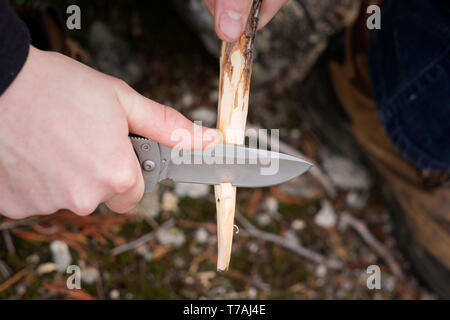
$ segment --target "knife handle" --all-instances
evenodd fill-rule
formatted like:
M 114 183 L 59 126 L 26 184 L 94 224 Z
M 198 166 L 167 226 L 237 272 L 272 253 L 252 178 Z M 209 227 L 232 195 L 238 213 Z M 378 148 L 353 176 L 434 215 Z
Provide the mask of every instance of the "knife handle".
M 158 143 L 154 141 L 136 135 L 130 134 L 130 139 L 139 162 L 141 166 L 143 176 L 145 184 L 145 193 L 153 191 L 157 183 L 158 183 L 162 165 L 161 160 L 161 156 L 160 147 Z

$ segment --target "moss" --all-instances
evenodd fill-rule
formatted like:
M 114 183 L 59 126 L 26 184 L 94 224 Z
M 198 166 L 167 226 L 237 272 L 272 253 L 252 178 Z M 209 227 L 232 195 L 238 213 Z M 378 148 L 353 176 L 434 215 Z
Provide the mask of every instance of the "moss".
M 215 204 L 205 199 L 194 199 L 185 197 L 187 198 L 182 198 L 179 204 L 180 212 L 180 218 L 198 221 L 211 221 L 212 218 L 215 218 L 215 211 L 216 209 Z

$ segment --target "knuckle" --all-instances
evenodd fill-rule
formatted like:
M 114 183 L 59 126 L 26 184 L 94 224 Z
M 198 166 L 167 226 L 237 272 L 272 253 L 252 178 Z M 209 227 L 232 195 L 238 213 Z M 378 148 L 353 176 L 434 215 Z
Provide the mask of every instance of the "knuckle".
M 117 87 L 122 90 L 126 90 L 124 91 L 127 92 L 131 90 L 131 88 L 125 81 L 121 79 L 115 78 L 114 80 Z
M 110 176 L 110 186 L 115 193 L 123 193 L 131 189 L 136 183 L 137 179 L 135 171 L 134 165 L 127 165 L 116 171 Z
M 82 216 L 88 215 L 95 211 L 98 205 L 98 202 L 93 200 L 88 197 L 82 198 L 80 197 L 74 201 L 74 204 L 71 209 L 75 214 Z
M 38 215 L 48 215 L 55 212 L 56 210 L 53 206 L 47 203 L 39 203 L 35 205 L 35 214 Z

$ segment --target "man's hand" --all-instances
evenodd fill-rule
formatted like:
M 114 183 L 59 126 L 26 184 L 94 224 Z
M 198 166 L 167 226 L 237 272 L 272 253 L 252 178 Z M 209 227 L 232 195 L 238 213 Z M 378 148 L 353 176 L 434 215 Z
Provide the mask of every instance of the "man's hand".
M 252 0 L 204 0 L 206 6 L 210 13 L 214 16 L 215 22 L 215 31 L 222 40 L 232 42 L 237 40 L 241 36 L 244 31 L 248 16 L 251 8 Z M 277 12 L 288 0 L 264 0 L 262 4 L 259 20 L 258 28 L 264 27 L 273 17 Z
M 100 202 L 104 202 L 115 212 L 125 212 L 133 208 L 143 195 L 144 185 L 141 170 L 128 136 L 129 131 L 172 147 L 179 143 L 171 139 L 173 131 L 180 128 L 192 133 L 203 132 L 203 147 L 218 138 L 215 130 L 194 130 L 193 123 L 173 109 L 159 104 L 140 95 L 122 81 L 103 74 L 60 54 L 41 51 L 31 47 L 25 65 L 15 80 L 0 98 L 0 213 L 15 219 L 40 214 L 49 214 L 64 208 L 81 215 L 92 213 Z

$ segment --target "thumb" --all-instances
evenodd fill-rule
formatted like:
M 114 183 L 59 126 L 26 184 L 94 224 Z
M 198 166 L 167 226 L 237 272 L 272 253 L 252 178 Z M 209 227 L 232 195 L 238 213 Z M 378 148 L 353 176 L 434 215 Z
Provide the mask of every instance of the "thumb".
M 237 41 L 244 31 L 245 27 L 251 7 L 252 0 L 216 0 L 215 5 L 214 17 L 215 19 L 215 26 L 216 32 L 221 39 L 225 41 L 232 42 Z
M 141 95 L 126 84 L 115 87 L 118 101 L 123 108 L 126 114 L 130 132 L 147 138 L 172 148 L 183 149 L 187 150 L 192 149 L 201 149 L 214 145 L 220 141 L 220 136 L 217 130 L 207 128 L 193 123 L 176 110 L 170 107 L 160 104 Z

